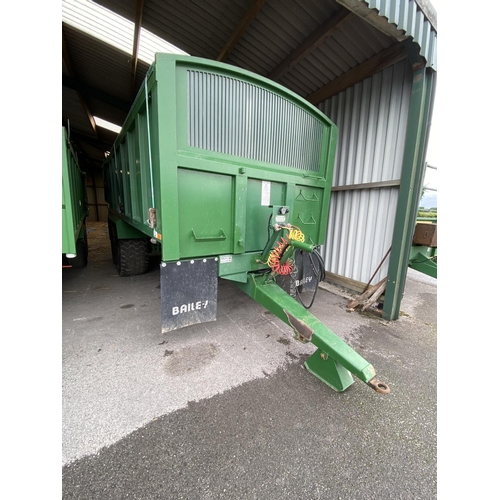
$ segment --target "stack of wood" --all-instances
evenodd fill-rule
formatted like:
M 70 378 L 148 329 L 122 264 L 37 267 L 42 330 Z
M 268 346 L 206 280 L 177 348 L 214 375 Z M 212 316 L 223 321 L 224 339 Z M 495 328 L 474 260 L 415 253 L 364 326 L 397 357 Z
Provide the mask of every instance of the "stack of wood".
M 348 303 L 347 308 L 348 311 L 351 312 L 359 306 L 362 306 L 362 311 L 364 311 L 370 307 L 378 300 L 385 290 L 386 287 L 387 277 L 376 284 L 368 287 L 360 296 Z

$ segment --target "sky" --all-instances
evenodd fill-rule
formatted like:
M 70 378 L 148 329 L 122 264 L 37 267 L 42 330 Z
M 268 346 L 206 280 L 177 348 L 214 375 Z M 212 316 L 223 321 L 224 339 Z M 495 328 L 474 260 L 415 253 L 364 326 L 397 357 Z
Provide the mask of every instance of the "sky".
M 433 114 L 429 131 L 429 140 L 427 149 L 426 160 L 427 164 L 437 168 L 427 168 L 425 173 L 424 184 L 424 188 L 431 188 L 425 190 L 424 195 L 418 206 L 422 206 L 427 209 L 432 208 L 437 208 L 438 170 L 439 166 L 438 161 L 438 135 L 437 131 L 438 127 L 439 111 L 439 107 L 437 103 L 437 91 L 434 105 Z
M 439 93 L 436 89 L 436 92 L 430 129 L 429 132 L 429 140 L 427 149 L 426 160 L 427 164 L 437 168 L 435 169 L 427 168 L 426 171 L 424 181 L 424 187 L 430 188 L 433 190 L 426 190 L 424 196 L 418 206 L 423 206 L 428 209 L 437 207 L 437 193 L 438 183 L 438 144 L 437 133 L 440 109 L 439 111 Z M 438 6 L 438 0 L 431 0 L 431 4 L 437 12 Z M 439 62 L 439 50 L 438 52 L 438 64 Z

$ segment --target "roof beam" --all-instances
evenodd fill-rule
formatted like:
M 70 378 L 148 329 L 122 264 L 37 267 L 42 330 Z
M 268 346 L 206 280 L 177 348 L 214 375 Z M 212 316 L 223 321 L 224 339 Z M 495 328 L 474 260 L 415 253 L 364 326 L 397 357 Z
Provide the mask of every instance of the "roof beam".
M 396 43 L 388 48 L 340 76 L 316 91 L 305 97 L 308 101 L 315 105 L 329 98 L 338 94 L 344 90 L 385 69 L 409 57 L 404 43 Z
M 246 12 L 229 38 L 224 47 L 218 55 L 216 59 L 218 61 L 222 61 L 226 60 L 230 53 L 236 45 L 267 0 L 254 0 Z
M 70 139 L 76 143 L 76 144 L 81 145 L 85 143 L 94 148 L 107 150 L 113 147 L 113 143 L 108 141 L 100 141 L 94 138 L 75 129 L 70 129 Z M 102 161 L 102 158 L 99 158 L 99 161 Z M 83 152 L 84 147 L 81 147 Z M 89 154 L 85 153 L 87 156 Z
M 310 52 L 319 46 L 346 22 L 349 18 L 355 16 L 350 11 L 342 7 L 338 11 L 315 30 L 273 70 L 266 77 L 277 81 L 283 74 L 287 72 L 302 59 L 307 56 Z
M 398 41 L 402 41 L 408 38 L 408 37 L 403 29 L 399 29 L 395 24 L 388 22 L 388 19 L 382 15 L 379 15 L 379 10 L 375 8 L 370 8 L 368 4 L 368 0 L 337 0 L 338 3 L 350 10 L 359 17 L 386 35 L 394 38 Z M 409 2 L 409 0 L 404 0 L 405 2 Z
M 82 159 L 88 164 L 92 164 L 93 166 L 102 168 L 102 158 L 98 158 L 90 157 L 83 146 L 82 142 L 87 144 L 92 145 L 92 140 L 83 135 L 79 134 L 73 130 L 71 130 L 70 142 L 74 145 L 76 153 L 77 151 L 80 166 L 84 171 L 83 167 L 84 166 L 80 164 Z M 93 145 L 98 149 L 102 148 L 102 144 Z
M 113 143 L 108 141 L 100 141 L 88 135 L 77 130 L 70 128 L 70 138 L 72 142 L 73 140 L 79 144 L 85 143 L 94 148 L 99 149 L 110 149 L 113 145 Z
M 131 63 L 131 81 L 130 96 L 131 102 L 135 96 L 135 87 L 137 70 L 138 62 L 138 54 L 140 39 L 140 35 L 142 24 L 143 15 L 144 7 L 145 0 L 137 0 L 136 7 L 136 12 L 134 30 L 133 51 Z
M 62 56 L 68 70 L 69 74 L 71 78 L 76 79 L 76 73 L 67 45 L 63 30 L 62 35 Z M 76 91 L 81 105 L 83 109 L 86 114 L 89 121 L 92 129 L 96 138 L 100 140 L 95 121 L 91 112 L 83 95 L 78 91 Z
M 62 76 L 62 85 L 78 92 L 86 96 L 94 98 L 119 109 L 128 112 L 130 108 L 130 104 L 97 89 L 89 86 L 76 79 L 63 75 Z

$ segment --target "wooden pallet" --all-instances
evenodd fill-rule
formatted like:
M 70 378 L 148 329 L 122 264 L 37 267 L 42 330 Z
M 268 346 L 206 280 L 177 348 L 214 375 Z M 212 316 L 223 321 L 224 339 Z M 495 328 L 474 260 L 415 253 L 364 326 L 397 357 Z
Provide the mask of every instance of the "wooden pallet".
M 347 306 L 347 310 L 351 312 L 358 307 L 361 306 L 361 310 L 364 311 L 370 307 L 378 300 L 385 290 L 387 281 L 387 277 L 376 284 L 371 286 L 358 297 L 350 302 L 349 302 Z

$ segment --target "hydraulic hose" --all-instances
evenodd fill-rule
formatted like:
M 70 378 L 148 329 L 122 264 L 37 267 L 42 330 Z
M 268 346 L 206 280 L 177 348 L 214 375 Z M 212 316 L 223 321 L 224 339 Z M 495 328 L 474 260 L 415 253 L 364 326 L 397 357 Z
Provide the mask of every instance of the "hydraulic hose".
M 308 306 L 304 303 L 297 286 L 296 292 L 296 296 L 305 309 L 310 309 L 314 302 L 319 284 L 319 282 L 324 280 L 325 276 L 325 268 L 324 261 L 321 255 L 315 247 L 314 252 L 307 254 L 311 264 L 314 274 L 316 278 L 316 283 L 315 287 L 311 301 Z M 317 257 L 317 267 L 314 263 L 313 256 Z

